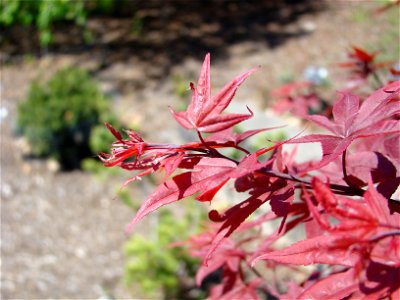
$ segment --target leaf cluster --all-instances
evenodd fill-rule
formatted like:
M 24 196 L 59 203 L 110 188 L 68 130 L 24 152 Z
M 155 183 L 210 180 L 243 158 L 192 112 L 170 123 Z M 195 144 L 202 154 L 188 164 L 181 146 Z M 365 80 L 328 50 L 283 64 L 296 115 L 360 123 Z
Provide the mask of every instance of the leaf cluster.
M 245 195 L 246 199 L 222 211 L 211 210 L 208 216 L 211 222 L 208 231 L 190 237 L 187 243 L 191 255 L 204 261 L 195 276 L 198 286 L 209 275 L 218 271 L 222 272 L 222 281 L 210 289 L 210 299 L 259 299 L 268 294 L 281 299 L 363 299 L 400 298 L 400 292 L 400 211 L 399 201 L 393 199 L 400 184 L 400 117 L 400 81 L 386 81 L 364 98 L 347 88 L 339 92 L 329 114 L 309 114 L 305 111 L 303 117 L 328 133 L 298 135 L 250 150 L 243 142 L 253 136 L 274 128 L 264 128 L 236 133 L 232 127 L 252 117 L 252 111 L 248 108 L 249 114 L 223 113 L 232 100 L 238 88 L 256 69 L 245 72 L 228 83 L 212 97 L 211 94 L 210 55 L 206 54 L 197 85 L 191 83 L 192 99 L 187 109 L 181 113 L 170 109 L 177 122 L 184 128 L 196 132 L 199 140 L 179 145 L 146 142 L 136 131 L 128 130 L 126 139 L 108 123 L 107 126 L 116 139 L 110 153 L 101 155 L 105 167 L 116 166 L 135 173 L 125 184 L 156 172 L 162 172 L 164 176 L 160 183 L 142 204 L 127 229 L 129 231 L 146 216 L 163 206 L 192 196 L 199 202 L 212 202 L 220 190 L 229 182 L 233 183 L 235 191 Z M 276 275 L 267 280 L 257 268 L 260 264 L 275 274 L 281 265 L 295 270 L 300 265 L 314 266 L 313 273 L 298 284 L 289 281 L 283 288 Z M 284 144 L 320 143 L 323 155 L 319 160 L 297 163 L 295 151 L 284 151 Z M 306 238 L 282 249 L 278 243 L 293 232 L 303 231 Z M 356 59 L 364 61 L 370 68 L 366 71 L 373 73 L 373 56 L 354 48 Z M 272 234 L 262 235 L 262 229 L 274 219 L 279 225 Z M 225 149 L 238 150 L 242 155 L 228 156 Z M 324 265 L 326 270 L 320 269 L 316 265 Z

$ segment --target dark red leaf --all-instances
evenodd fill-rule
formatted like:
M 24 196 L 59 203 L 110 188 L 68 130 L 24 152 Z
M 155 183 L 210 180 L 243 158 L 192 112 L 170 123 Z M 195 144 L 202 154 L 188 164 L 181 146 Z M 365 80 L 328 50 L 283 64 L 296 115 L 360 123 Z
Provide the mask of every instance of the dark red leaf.
M 259 260 L 271 260 L 286 264 L 305 265 L 309 265 L 318 263 L 323 264 L 328 264 L 348 266 L 353 266 L 359 257 L 355 254 L 348 251 L 348 247 L 358 240 L 357 233 L 355 233 L 353 237 L 343 242 L 343 236 L 334 234 L 328 235 L 324 235 L 305 240 L 300 241 L 290 246 L 283 249 L 266 253 L 259 256 L 252 261 L 253 264 Z
M 327 299 L 343 299 L 351 294 L 358 289 L 358 281 L 355 277 L 354 273 L 354 269 L 351 268 L 344 272 L 332 274 L 325 278 L 316 282 L 315 284 L 305 290 L 297 299 L 308 299 L 312 300 Z
M 218 248 L 225 238 L 229 237 L 250 215 L 264 203 L 267 199 L 266 195 L 260 195 L 259 197 L 253 196 L 229 209 L 229 210 L 226 214 L 226 221 L 222 225 L 213 239 L 212 244 L 207 254 L 203 263 L 207 266 L 216 249 Z
M 396 168 L 392 162 L 386 157 L 382 154 L 378 152 L 373 152 L 369 151 L 364 152 L 362 151 L 358 151 L 347 155 L 346 159 L 347 167 L 347 174 L 357 179 L 361 184 L 363 186 L 367 185 L 370 176 L 375 183 L 385 181 L 390 181 L 396 178 L 397 172 Z

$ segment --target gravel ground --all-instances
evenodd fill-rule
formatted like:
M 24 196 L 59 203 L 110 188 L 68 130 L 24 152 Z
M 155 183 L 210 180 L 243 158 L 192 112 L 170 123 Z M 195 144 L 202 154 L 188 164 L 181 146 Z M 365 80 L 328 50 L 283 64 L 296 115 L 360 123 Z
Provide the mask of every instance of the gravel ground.
M 122 183 L 126 176 L 101 180 L 81 171 L 59 172 L 53 162 L 25 158 L 29 147 L 23 139 L 14 134 L 16 106 L 25 97 L 30 81 L 40 75 L 46 78 L 63 66 L 76 65 L 92 70 L 104 62 L 104 52 L 94 50 L 89 53 L 83 52 L 77 54 L 51 53 L 33 60 L 2 65 L 0 82 L 2 111 L 1 130 L 1 299 L 97 299 L 108 296 L 120 299 L 138 298 L 120 284 L 123 268 L 122 245 L 126 239 L 123 230 L 133 213 L 115 197 L 115 187 Z M 289 72 L 298 78 L 306 67 L 312 64 L 329 68 L 332 77 L 338 74 L 332 64 L 346 59 L 345 51 L 352 45 L 376 45 L 389 25 L 385 14 L 377 16 L 373 27 L 369 21 L 354 21 L 357 7 L 354 3 L 342 1 L 329 9 L 303 15 L 294 22 L 277 28 L 288 33 L 301 31 L 306 33 L 289 39 L 275 48 L 259 40 L 240 41 L 227 47 L 225 56 L 212 59 L 213 84 L 217 89 L 236 74 L 258 65 L 263 67 L 246 82 L 236 97 L 261 112 L 267 106 L 266 95 L 284 74 Z M 186 80 L 196 80 L 201 61 L 208 49 L 200 49 L 197 53 L 185 58 L 170 69 L 167 76 L 152 76 L 159 73 L 159 66 L 156 61 L 143 61 L 132 53 L 132 57 L 125 61 L 113 63 L 97 72 L 96 76 L 105 92 L 112 96 L 113 107 L 123 120 L 130 124 L 139 124 L 147 139 L 177 142 L 187 138 L 172 121 L 166 106 L 179 106 L 171 76 L 177 74 Z M 374 6 L 373 1 L 365 1 L 360 4 L 366 12 Z M 138 190 L 133 192 L 142 197 L 143 193 Z
M 15 105 L 24 95 L 29 78 L 25 77 L 26 73 L 11 69 L 2 71 L 2 106 L 8 109 L 8 116 L 2 120 L 1 129 L 1 256 L 1 290 L 3 299 L 35 299 L 58 298 L 93 299 L 118 290 L 123 266 L 121 248 L 125 238 L 122 227 L 130 220 L 131 212 L 115 198 L 115 185 L 120 184 L 116 180 L 103 182 L 91 175 L 78 171 L 64 173 L 57 171 L 57 165 L 51 161 L 23 159 L 29 147 L 23 139 L 15 136 L 12 129 L 15 116 Z M 130 295 L 120 293 L 120 297 Z

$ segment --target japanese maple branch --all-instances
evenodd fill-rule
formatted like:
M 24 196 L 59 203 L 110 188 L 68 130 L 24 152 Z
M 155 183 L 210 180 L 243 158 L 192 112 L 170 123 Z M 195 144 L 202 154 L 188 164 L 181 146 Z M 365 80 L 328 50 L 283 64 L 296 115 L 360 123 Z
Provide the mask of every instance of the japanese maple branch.
M 283 179 L 297 182 L 302 184 L 306 186 L 307 187 L 311 187 L 311 182 L 308 180 L 301 178 L 298 177 L 294 175 L 285 173 L 278 172 L 273 170 L 262 169 L 259 171 L 266 175 Z M 363 196 L 363 195 L 365 191 L 361 189 L 356 189 L 352 187 L 340 185 L 338 184 L 329 184 L 329 187 L 333 190 L 334 190 L 346 193 L 348 195 L 354 195 Z
M 291 174 L 283 173 L 272 170 L 262 169 L 258 171 L 266 175 L 287 180 L 294 181 L 303 184 L 307 188 L 311 188 L 311 183 L 310 181 L 296 176 Z M 354 186 L 344 186 L 342 185 L 329 183 L 330 189 L 335 193 L 346 194 L 344 195 L 364 196 L 365 190 L 358 188 Z M 389 203 L 395 206 L 400 206 L 400 202 L 390 198 L 387 199 Z
M 329 187 L 334 193 L 339 194 L 359 196 L 364 196 L 365 190 L 353 185 L 349 180 L 346 168 L 346 151 L 343 152 L 342 159 L 342 164 L 344 179 L 348 186 L 336 184 L 329 183 Z M 292 181 L 297 182 L 303 184 L 307 188 L 311 188 L 311 181 L 298 177 L 292 174 L 284 173 L 263 168 L 258 171 L 262 173 L 274 177 Z M 227 159 L 239 165 L 238 161 L 224 155 L 219 152 L 215 149 L 211 148 L 203 138 L 200 132 L 196 131 L 201 142 L 206 148 L 209 155 L 222 158 Z M 398 206 L 400 207 L 400 202 L 389 198 L 388 200 L 391 205 Z M 246 150 L 240 147 L 239 147 L 238 150 Z M 204 151 L 200 151 L 206 154 L 207 155 Z M 248 152 L 247 150 L 243 152 Z M 197 151 L 200 149 L 196 149 Z
M 237 145 L 232 146 L 236 149 L 241 151 L 248 155 L 250 154 L 250 152 L 244 148 L 241 147 Z
M 208 153 L 212 155 L 213 157 L 217 157 L 226 159 L 231 161 L 237 164 L 240 164 L 237 161 L 222 154 L 218 151 L 215 149 L 211 148 L 203 138 L 200 132 L 201 131 L 196 130 L 198 136 L 200 140 L 200 141 L 208 151 Z
M 256 276 L 265 280 L 264 276 L 255 268 L 252 265 L 251 267 L 251 263 L 246 260 L 244 261 L 248 269 L 252 271 Z
M 306 186 L 307 187 L 311 187 L 311 183 L 309 180 L 303 179 L 291 174 L 283 173 L 272 170 L 269 170 L 264 169 L 260 170 L 263 174 L 283 179 L 297 182 L 302 184 Z M 337 184 L 329 184 L 329 187 L 333 190 L 335 190 L 343 192 L 347 194 L 348 195 L 352 195 L 363 196 L 363 195 L 365 191 L 361 189 L 356 189 L 352 187 L 345 186 Z

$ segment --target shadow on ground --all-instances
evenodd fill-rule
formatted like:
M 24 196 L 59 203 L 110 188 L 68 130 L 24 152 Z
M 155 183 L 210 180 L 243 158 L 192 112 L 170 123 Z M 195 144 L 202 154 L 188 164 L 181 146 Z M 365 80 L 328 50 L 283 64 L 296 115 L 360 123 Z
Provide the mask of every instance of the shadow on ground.
M 82 29 L 70 24 L 56 24 L 53 29 L 54 35 L 54 43 L 47 49 L 41 49 L 38 44 L 37 34 L 33 28 L 14 28 L 4 31 L 3 42 L 3 49 L 6 59 L 17 59 L 27 53 L 39 56 L 48 52 L 57 53 L 79 54 L 89 51 L 98 56 L 101 62 L 97 68 L 101 70 L 117 62 L 123 62 L 132 57 L 158 65 L 158 72 L 152 72 L 153 76 L 160 78 L 168 74 L 172 66 L 177 64 L 187 57 L 202 57 L 206 52 L 211 51 L 214 57 L 224 59 L 226 49 L 231 45 L 245 41 L 259 42 L 273 48 L 280 46 L 289 39 L 300 37 L 307 34 L 307 30 L 295 25 L 295 21 L 305 14 L 317 13 L 325 8 L 323 1 L 304 0 L 222 1 L 201 0 L 187 1 L 183 0 L 163 1 L 159 0 L 147 1 L 129 1 L 119 0 L 115 5 L 114 10 L 107 15 L 96 15 L 89 19 L 87 26 L 93 37 L 93 41 L 90 45 L 84 42 Z

